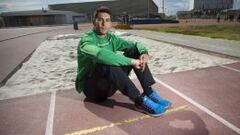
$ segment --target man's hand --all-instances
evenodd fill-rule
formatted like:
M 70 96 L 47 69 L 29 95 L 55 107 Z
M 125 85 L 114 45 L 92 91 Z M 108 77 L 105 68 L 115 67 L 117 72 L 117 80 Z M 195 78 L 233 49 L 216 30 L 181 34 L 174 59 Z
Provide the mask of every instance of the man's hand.
M 145 67 L 149 60 L 149 55 L 147 54 L 142 54 L 142 56 L 141 54 L 139 58 L 140 62 L 140 68 L 142 72 L 145 70 Z
M 132 59 L 132 61 L 131 62 L 133 67 L 137 69 L 141 69 L 141 65 L 140 60 L 136 59 Z

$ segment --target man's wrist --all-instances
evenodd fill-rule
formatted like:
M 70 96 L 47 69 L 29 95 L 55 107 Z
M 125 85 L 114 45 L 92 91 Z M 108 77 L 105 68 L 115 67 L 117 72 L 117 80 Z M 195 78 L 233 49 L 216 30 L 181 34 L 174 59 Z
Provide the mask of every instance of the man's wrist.
M 134 65 L 135 63 L 135 59 L 131 59 L 131 65 Z
M 148 56 L 148 51 L 144 51 L 140 53 L 140 55 L 147 54 Z

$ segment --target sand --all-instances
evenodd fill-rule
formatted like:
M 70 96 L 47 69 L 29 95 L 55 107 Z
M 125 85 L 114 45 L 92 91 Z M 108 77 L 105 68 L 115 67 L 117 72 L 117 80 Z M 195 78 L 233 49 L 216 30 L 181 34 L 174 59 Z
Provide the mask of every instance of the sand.
M 77 55 L 76 51 L 79 40 L 79 35 L 65 34 L 67 35 L 59 35 L 54 37 L 50 37 L 42 43 L 36 50 L 28 61 L 24 63 L 22 67 L 10 78 L 4 86 L 0 88 L 0 100 L 13 98 L 25 96 L 54 91 L 74 89 L 77 67 Z M 189 50 L 181 47 L 177 47 L 173 45 L 160 42 L 140 37 L 134 36 L 128 33 L 124 32 L 117 32 L 115 33 L 126 39 L 138 41 L 144 43 L 149 52 L 151 58 L 149 64 L 150 69 L 153 74 L 164 74 L 183 71 L 192 70 L 225 64 L 236 62 L 233 60 L 219 57 L 201 53 L 196 51 Z M 131 77 L 134 77 L 134 73 L 131 73 Z

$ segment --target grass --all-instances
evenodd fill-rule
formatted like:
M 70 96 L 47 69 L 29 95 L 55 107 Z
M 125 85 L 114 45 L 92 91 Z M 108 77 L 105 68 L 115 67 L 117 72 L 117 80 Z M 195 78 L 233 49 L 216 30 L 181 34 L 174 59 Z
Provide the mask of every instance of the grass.
M 150 26 L 145 26 L 135 29 L 148 30 L 163 32 L 176 33 L 188 35 L 194 35 L 207 37 L 216 38 L 226 39 L 231 40 L 235 40 L 240 41 L 240 24 L 230 24 L 226 25 L 226 24 L 224 25 L 217 25 L 199 26 L 171 26 L 167 27 L 157 26 L 152 27 Z
M 118 24 L 114 26 L 112 26 L 116 29 L 123 29 L 127 30 L 128 29 L 132 29 L 130 25 L 124 24 Z

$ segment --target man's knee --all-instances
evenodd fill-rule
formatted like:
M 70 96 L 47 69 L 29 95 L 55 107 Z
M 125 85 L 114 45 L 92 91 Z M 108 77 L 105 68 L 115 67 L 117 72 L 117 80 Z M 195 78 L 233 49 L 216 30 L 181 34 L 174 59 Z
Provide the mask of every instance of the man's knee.
M 97 64 L 96 68 L 95 69 L 95 75 L 97 75 L 103 77 L 108 77 L 109 75 L 110 74 L 117 73 L 121 72 L 119 71 L 123 69 L 119 66 L 114 66 L 102 64 Z
M 109 75 L 111 75 L 115 74 L 119 76 L 119 75 L 126 74 L 128 76 L 130 73 L 132 69 L 132 67 L 130 66 L 109 66 L 108 71 Z

